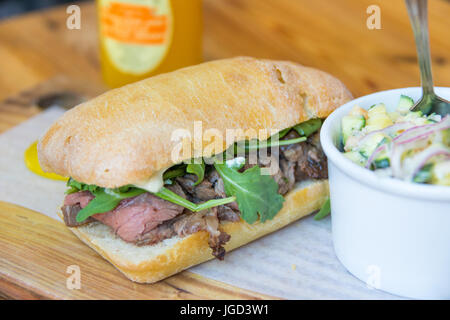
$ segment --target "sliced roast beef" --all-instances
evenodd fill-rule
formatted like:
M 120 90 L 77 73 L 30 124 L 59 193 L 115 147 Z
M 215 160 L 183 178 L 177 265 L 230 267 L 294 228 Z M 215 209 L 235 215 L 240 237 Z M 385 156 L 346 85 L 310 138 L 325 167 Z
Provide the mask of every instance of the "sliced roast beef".
M 319 132 L 309 137 L 306 142 L 280 147 L 281 152 L 281 156 L 289 162 L 295 164 L 294 169 L 295 180 L 296 182 L 308 179 L 327 179 L 328 175 L 326 157 L 320 145 L 319 136 Z M 293 130 L 286 136 L 282 139 L 292 139 L 300 136 Z M 287 171 L 292 170 L 292 166 L 288 164 L 285 168 Z M 285 171 L 287 178 L 292 173 Z
M 139 196 L 122 200 L 114 210 L 104 213 L 94 215 L 93 218 L 111 227 L 119 237 L 128 242 L 136 242 L 144 234 L 152 230 L 163 222 L 174 218 L 183 212 L 184 208 L 149 193 L 144 193 Z
M 141 235 L 139 235 L 137 241 L 134 243 L 139 246 L 148 245 L 152 245 L 160 242 L 166 239 L 171 238 L 176 235 L 175 230 L 173 226 L 177 218 L 175 218 L 164 222 L 154 229 L 147 232 Z
M 188 174 L 182 177 L 178 177 L 176 180 L 183 189 L 193 201 L 197 202 L 210 200 L 216 198 L 223 198 L 215 191 L 214 184 L 209 177 L 208 173 L 205 178 L 202 182 L 197 185 L 193 185 L 197 182 L 197 176 L 190 174 Z M 215 170 L 212 171 L 215 172 Z
M 209 240 L 208 242 L 213 251 L 212 254 L 220 260 L 223 260 L 226 252 L 223 245 L 230 240 L 230 235 L 220 230 L 219 229 L 219 220 L 217 216 L 217 212 L 216 208 L 212 208 L 205 216 L 204 218 L 206 225 L 206 230 L 209 234 Z
M 141 235 L 136 242 L 138 246 L 155 244 L 166 239 L 171 238 L 176 235 L 183 237 L 190 235 L 203 230 L 208 232 L 209 236 L 209 240 L 208 242 L 213 251 L 213 254 L 220 259 L 223 259 L 225 252 L 223 246 L 229 239 L 229 235 L 219 229 L 219 222 L 224 220 L 235 221 L 239 221 L 241 217 L 232 210 L 228 208 L 234 214 L 232 219 L 231 214 L 225 219 L 219 218 L 220 208 L 226 206 L 221 206 L 207 211 L 194 213 L 189 211 L 184 214 L 180 215 L 175 218 L 164 222 L 154 229 Z
M 89 191 L 81 191 L 79 192 L 73 193 L 66 196 L 64 202 L 64 206 L 80 205 L 82 209 L 83 208 L 94 198 L 94 195 Z
M 114 210 L 108 212 L 96 214 L 91 217 L 94 219 L 100 221 L 112 228 L 119 237 L 128 242 L 137 242 L 146 233 L 152 230 L 165 221 L 170 220 L 182 213 L 185 208 L 162 199 L 149 193 L 144 193 L 138 196 L 122 200 Z M 78 226 L 75 218 L 81 208 L 84 208 L 95 197 L 88 191 L 82 191 L 66 196 L 63 211 L 65 217 L 65 221 L 68 226 Z M 180 186 L 176 184 L 167 187 L 184 198 L 185 196 Z M 94 221 L 91 219 L 85 223 Z
M 209 180 L 205 179 L 202 182 L 196 186 L 194 190 L 194 197 L 202 201 L 205 201 L 220 197 L 216 192 L 214 188 L 214 186 Z
M 191 174 L 186 174 L 185 176 L 179 177 L 175 179 L 177 182 L 181 187 L 185 193 L 189 196 L 189 195 L 193 195 L 195 186 L 194 185 L 197 180 L 197 178 L 195 175 Z
M 307 143 L 300 144 L 302 151 L 303 155 L 297 162 L 297 166 L 295 172 L 296 180 L 300 181 L 306 178 L 319 179 L 328 179 L 327 161 L 326 157 L 320 145 L 319 138 L 319 134 L 317 133 L 308 138 Z
M 295 175 L 297 182 L 308 178 L 317 179 L 328 179 L 328 173 L 327 168 L 326 159 L 321 160 L 317 156 L 318 156 L 315 150 L 307 150 L 307 157 L 303 158 L 299 161 L 295 171 Z M 319 161 L 315 160 L 319 159 Z
M 76 217 L 79 211 L 82 209 L 79 203 L 76 204 L 72 205 L 65 205 L 60 209 L 62 210 L 64 223 L 69 227 L 77 227 L 91 222 L 94 221 L 91 217 L 82 222 L 78 222 L 76 221 Z
M 220 176 L 216 170 L 212 170 L 210 174 L 208 176 L 209 181 L 214 185 L 214 190 L 219 198 L 225 198 L 226 196 L 224 184 L 223 180 Z
M 63 215 L 63 219 L 65 223 L 69 227 L 75 227 L 89 223 L 95 220 L 91 219 L 93 218 L 89 218 L 84 221 L 80 223 L 76 221 L 76 217 L 79 211 L 87 205 L 94 197 L 91 192 L 87 191 L 82 191 L 73 193 L 66 196 L 65 198 L 63 207 L 61 208 Z
M 234 204 L 238 205 L 234 202 L 227 205 L 222 205 L 217 207 L 218 213 L 217 211 L 217 215 L 220 221 L 228 221 L 235 222 L 240 221 L 240 212 L 238 208 L 239 207 L 234 208 L 230 205 Z
M 293 189 L 296 182 L 295 175 L 295 162 L 288 161 L 285 159 L 281 159 L 280 162 L 280 170 L 283 176 L 283 180 L 279 182 L 279 193 L 283 195 Z
M 207 231 L 209 235 L 209 246 L 212 248 L 214 256 L 221 260 L 224 258 L 225 252 L 223 245 L 230 239 L 229 235 L 219 229 L 219 220 L 217 214 L 217 208 L 212 208 L 212 209 L 201 211 L 201 212 L 185 214 L 183 218 L 175 222 L 174 225 L 175 232 L 181 237 L 201 231 Z

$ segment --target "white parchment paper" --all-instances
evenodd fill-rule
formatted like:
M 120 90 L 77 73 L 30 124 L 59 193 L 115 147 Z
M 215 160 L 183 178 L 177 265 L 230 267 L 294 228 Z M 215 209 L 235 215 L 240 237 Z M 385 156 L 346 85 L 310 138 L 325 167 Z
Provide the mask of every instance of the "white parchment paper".
M 190 269 L 194 273 L 242 288 L 278 297 L 292 299 L 394 299 L 398 297 L 370 288 L 363 282 L 352 276 L 339 262 L 334 253 L 332 244 L 330 218 L 315 222 L 310 216 L 283 229 L 227 254 L 224 261 L 210 261 Z M 30 172 L 24 165 L 23 156 L 25 149 L 43 133 L 64 111 L 58 108 L 51 108 L 1 135 L 0 136 L 0 200 L 20 205 L 39 212 L 58 220 L 56 213 L 62 203 L 66 187 L 64 182 L 45 179 Z

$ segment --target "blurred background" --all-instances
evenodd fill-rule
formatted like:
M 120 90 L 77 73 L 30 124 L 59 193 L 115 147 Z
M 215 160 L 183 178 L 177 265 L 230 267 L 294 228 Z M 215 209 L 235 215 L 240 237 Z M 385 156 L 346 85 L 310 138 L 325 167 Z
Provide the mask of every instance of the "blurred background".
M 199 18 L 203 23 L 201 57 L 205 61 L 243 55 L 265 58 L 289 60 L 329 72 L 343 81 L 354 95 L 358 96 L 390 88 L 416 86 L 420 84 L 414 40 L 407 13 L 403 0 L 314 0 L 202 0 L 203 18 Z M 98 29 L 98 10 L 94 0 L 78 1 L 56 0 L 0 0 L 0 100 L 62 74 L 72 79 L 76 79 L 94 86 L 105 84 L 102 75 L 102 64 L 106 59 L 101 54 Z M 435 85 L 450 86 L 450 43 L 449 30 L 450 0 L 429 0 L 430 37 Z M 68 4 L 78 4 L 81 8 L 81 30 L 69 30 L 66 26 Z M 376 30 L 367 29 L 368 7 L 375 4 L 381 9 L 381 28 Z M 181 15 L 175 19 L 193 21 L 192 16 L 180 9 Z M 179 3 L 192 4 L 191 0 L 183 0 Z
M 74 2 L 70 0 L 0 0 L 0 19 L 24 13 L 30 11 L 50 7 L 56 5 Z

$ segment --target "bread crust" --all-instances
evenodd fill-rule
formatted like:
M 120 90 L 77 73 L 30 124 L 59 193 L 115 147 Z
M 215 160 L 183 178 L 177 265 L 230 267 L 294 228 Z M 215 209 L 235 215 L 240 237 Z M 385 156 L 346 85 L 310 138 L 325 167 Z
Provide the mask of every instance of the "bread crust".
M 193 266 L 214 258 L 208 245 L 208 234 L 204 230 L 183 238 L 168 239 L 157 245 L 139 247 L 125 242 L 113 234 L 108 227 L 100 223 L 94 223 L 89 225 L 74 228 L 70 228 L 76 236 L 111 263 L 130 280 L 141 283 L 153 283 Z M 285 196 L 285 202 L 282 209 L 274 218 L 263 223 L 257 222 L 251 225 L 243 221 L 237 222 L 229 222 L 222 224 L 222 229 L 232 237 L 225 246 L 226 250 L 230 251 L 277 230 L 319 209 L 328 198 L 328 180 L 322 180 L 303 182 Z
M 176 164 L 172 159 L 172 152 L 179 142 L 170 140 L 175 129 L 185 129 L 194 137 L 194 121 L 202 120 L 202 130 L 214 129 L 225 138 L 227 129 L 253 129 L 255 134 L 245 137 L 265 139 L 271 134 L 256 135 L 260 129 L 274 129 L 281 130 L 312 118 L 324 118 L 341 105 L 351 99 L 351 94 L 340 81 L 326 73 L 291 62 L 263 60 L 246 57 L 228 59 L 209 62 L 154 77 L 107 92 L 68 111 L 48 129 L 38 143 L 39 162 L 44 170 L 73 178 L 84 183 L 113 188 L 145 180 L 157 172 Z M 201 155 L 205 157 L 221 152 L 235 140 L 226 140 L 212 152 L 204 149 L 211 141 L 201 141 Z M 199 150 L 192 140 L 189 149 L 195 149 L 191 156 L 179 160 L 187 160 Z

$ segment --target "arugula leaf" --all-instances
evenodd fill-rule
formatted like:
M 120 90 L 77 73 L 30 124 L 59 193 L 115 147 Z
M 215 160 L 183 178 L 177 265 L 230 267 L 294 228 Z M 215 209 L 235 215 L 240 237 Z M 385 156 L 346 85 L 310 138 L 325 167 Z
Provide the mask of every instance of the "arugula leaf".
M 308 137 L 309 136 L 315 132 L 320 128 L 322 124 L 322 120 L 318 118 L 314 119 L 311 119 L 302 123 L 299 124 L 293 127 L 297 132 L 300 136 Z
M 90 201 L 88 205 L 78 212 L 76 219 L 77 222 L 82 222 L 94 214 L 107 212 L 112 210 L 118 205 L 121 200 L 139 195 L 147 191 L 140 189 L 127 186 L 121 188 L 115 189 L 101 188 L 97 187 L 95 191 L 91 191 L 95 197 L 94 199 Z
M 264 223 L 267 219 L 271 219 L 281 210 L 284 199 L 278 192 L 278 185 L 275 181 L 272 176 L 266 175 L 261 175 L 261 170 L 259 166 L 255 166 L 241 173 L 229 167 L 225 164 L 216 163 L 214 166 L 223 180 L 226 194 L 230 196 L 234 196 L 241 212 L 241 217 L 247 222 L 251 224 L 257 220 L 259 215 L 260 221 Z
M 251 143 L 246 142 L 244 148 L 246 150 L 251 150 L 263 148 L 269 148 L 273 146 L 281 146 L 293 144 L 302 142 L 307 140 L 306 136 L 293 139 L 273 141 L 269 140 L 261 142 Z
M 168 180 L 185 175 L 186 171 L 186 165 L 179 165 L 177 166 L 171 167 L 171 169 L 167 170 L 163 175 L 163 179 L 166 180 Z
M 284 129 L 278 132 L 278 139 L 280 139 L 287 135 L 292 128 L 287 128 L 285 129 Z
M 95 185 L 90 185 L 78 182 L 72 178 L 70 178 L 67 182 L 67 186 L 69 186 L 71 188 L 65 192 L 68 194 L 74 193 L 80 191 L 89 191 L 93 192 L 99 187 Z
M 194 174 L 197 176 L 197 180 L 194 184 L 194 186 L 195 186 L 202 182 L 204 178 L 205 170 L 205 164 L 202 159 L 202 163 L 200 164 L 191 163 L 187 165 L 186 170 L 186 172 Z
M 314 220 L 316 220 L 317 221 L 322 219 L 329 215 L 331 212 L 330 199 L 328 198 L 322 206 L 318 213 L 314 216 Z
M 159 192 L 155 193 L 155 195 L 163 199 L 179 205 L 190 210 L 194 212 L 198 212 L 207 209 L 221 205 L 233 202 L 237 199 L 235 197 L 231 197 L 211 200 L 198 204 L 193 203 L 186 199 L 178 195 L 167 188 L 163 187 Z

